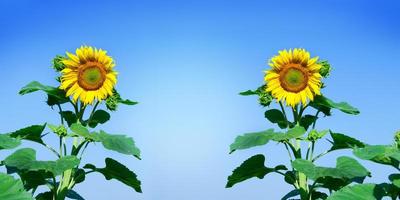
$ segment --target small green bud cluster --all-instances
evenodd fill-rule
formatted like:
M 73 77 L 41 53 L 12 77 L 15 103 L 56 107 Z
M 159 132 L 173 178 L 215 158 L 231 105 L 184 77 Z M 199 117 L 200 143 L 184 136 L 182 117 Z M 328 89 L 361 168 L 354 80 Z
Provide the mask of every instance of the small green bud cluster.
M 60 125 L 60 126 L 55 127 L 53 130 L 54 133 L 62 137 L 66 136 L 67 134 L 67 130 L 64 125 Z
M 271 94 L 270 93 L 262 92 L 260 93 L 259 94 L 259 104 L 265 107 L 268 107 L 273 100 L 273 98 Z
M 325 136 L 328 132 L 327 130 L 322 131 L 312 130 L 311 130 L 308 135 L 307 138 L 308 141 L 314 141 L 314 142 L 320 139 Z
M 400 131 L 397 131 L 395 134 L 394 138 L 395 142 L 395 144 L 399 149 L 400 147 Z
M 121 99 L 120 95 L 114 88 L 113 93 L 113 95 L 109 96 L 106 100 L 106 105 L 107 109 L 109 109 L 111 111 L 116 111 L 118 107 L 118 105 Z
M 58 55 L 53 59 L 52 64 L 52 68 L 58 72 L 62 71 L 65 67 L 65 66 L 62 61 L 64 58 L 65 60 L 65 57 Z
M 330 75 L 331 69 L 331 67 L 328 61 L 322 61 L 318 63 L 321 65 L 321 68 L 319 72 L 322 77 L 326 78 Z

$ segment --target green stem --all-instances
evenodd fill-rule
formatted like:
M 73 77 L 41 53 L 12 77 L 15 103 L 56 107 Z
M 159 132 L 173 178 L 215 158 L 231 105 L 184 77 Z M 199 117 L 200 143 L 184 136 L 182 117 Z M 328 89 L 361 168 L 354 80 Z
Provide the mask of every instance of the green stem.
M 315 142 L 313 140 L 311 149 L 310 160 L 314 159 L 313 158 L 313 155 L 315 146 Z
M 282 102 L 279 101 L 279 104 L 283 114 L 284 114 L 284 117 L 286 121 L 287 125 L 289 125 L 289 121 L 288 121 L 286 113 L 284 108 Z
M 60 104 L 57 104 L 58 108 L 59 108 L 59 112 L 61 120 L 61 124 L 64 125 L 64 119 L 62 114 L 63 112 L 62 108 Z
M 316 119 L 313 123 L 312 128 L 313 129 L 315 129 L 316 124 L 318 116 L 320 112 L 320 110 L 318 110 L 315 115 Z
M 291 162 L 293 161 L 293 159 L 291 155 L 290 151 L 288 147 L 288 145 L 285 141 L 284 144 L 284 145 L 287 151 Z

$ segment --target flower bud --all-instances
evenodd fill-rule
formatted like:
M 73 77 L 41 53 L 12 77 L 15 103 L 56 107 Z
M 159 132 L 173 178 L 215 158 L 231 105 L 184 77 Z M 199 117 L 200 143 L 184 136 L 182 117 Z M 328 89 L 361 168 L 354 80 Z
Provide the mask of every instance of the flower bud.
M 260 93 L 259 94 L 259 104 L 265 107 L 268 107 L 272 101 L 273 99 L 272 95 L 270 93 L 262 92 Z
M 53 59 L 52 64 L 53 64 L 52 67 L 54 69 L 58 72 L 62 71 L 65 67 L 65 66 L 62 62 L 62 60 L 65 58 L 62 56 L 58 55 Z
M 107 109 L 109 109 L 111 111 L 115 111 L 117 110 L 119 101 L 121 98 L 119 94 L 116 90 L 113 90 L 113 95 L 109 96 L 106 100 L 106 105 Z
M 57 127 L 53 130 L 55 134 L 60 135 L 58 136 L 62 136 L 62 137 L 67 135 L 67 129 L 62 125 L 61 125 Z
M 399 148 L 400 148 L 400 131 L 397 131 L 395 134 L 394 138 L 396 146 Z
M 327 62 L 329 61 L 322 61 L 318 63 L 321 65 L 321 68 L 319 72 L 322 77 L 326 78 L 330 75 L 331 67 L 329 63 Z

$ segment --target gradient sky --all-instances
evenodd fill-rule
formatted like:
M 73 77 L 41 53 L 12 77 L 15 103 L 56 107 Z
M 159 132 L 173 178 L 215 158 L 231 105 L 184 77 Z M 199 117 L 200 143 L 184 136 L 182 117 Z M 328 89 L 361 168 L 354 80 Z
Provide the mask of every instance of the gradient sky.
M 45 96 L 40 93 L 19 97 L 18 90 L 33 79 L 51 85 L 57 84 L 54 80 L 55 74 L 50 67 L 50 62 L 55 55 L 71 51 L 83 44 L 91 45 L 108 50 L 109 54 L 115 58 L 120 75 L 117 87 L 123 96 L 141 102 L 137 106 L 123 107 L 112 115 L 111 121 L 100 128 L 112 133 L 123 133 L 133 137 L 142 151 L 142 160 L 104 150 L 101 145 L 90 145 L 83 163 L 91 162 L 100 167 L 104 166 L 104 157 L 113 157 L 134 170 L 142 181 L 143 194 L 136 193 L 128 187 L 116 181 L 106 181 L 101 174 L 91 174 L 84 183 L 74 189 L 87 199 L 190 200 L 253 199 L 278 199 L 291 189 L 278 175 L 268 175 L 263 180 L 252 179 L 228 189 L 224 188 L 227 176 L 243 161 L 254 154 L 265 153 L 268 167 L 282 163 L 289 164 L 283 146 L 272 143 L 265 146 L 228 154 L 229 144 L 241 133 L 265 130 L 274 126 L 263 118 L 264 109 L 259 106 L 255 97 L 244 97 L 237 95 L 240 91 L 257 88 L 263 82 L 263 70 L 267 69 L 266 61 L 280 49 L 302 47 L 323 59 L 328 59 L 334 68 L 323 93 L 332 99 L 339 101 L 345 100 L 361 110 L 360 116 L 349 116 L 339 112 L 318 122 L 317 128 L 342 132 L 371 144 L 388 144 L 392 142 L 393 133 L 400 128 L 399 120 L 400 26 L 400 1 L 350 1 L 346 0 L 310 1 L 267 1 L 263 0 L 245 1 L 99 1 L 54 1 L 2 0 L 0 4 L 0 39 L 1 99 L 0 132 L 7 132 L 29 125 L 47 122 L 57 123 L 59 119 L 57 113 L 45 105 Z M 373 177 L 366 182 L 385 181 L 393 169 L 362 161 L 372 172 Z M 319 165 L 334 166 L 336 156 L 344 154 L 340 151 L 320 160 Z M 49 159 L 50 154 L 43 149 L 38 151 L 39 159 Z M 325 142 L 316 149 L 322 150 L 330 147 Z M 54 144 L 55 138 L 48 138 Z

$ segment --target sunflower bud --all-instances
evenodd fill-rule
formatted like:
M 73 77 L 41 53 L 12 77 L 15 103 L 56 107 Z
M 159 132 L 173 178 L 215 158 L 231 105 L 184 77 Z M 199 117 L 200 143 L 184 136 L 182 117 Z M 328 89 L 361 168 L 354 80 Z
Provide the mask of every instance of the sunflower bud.
M 308 141 L 312 141 L 314 142 L 318 140 L 319 139 L 323 138 L 328 132 L 327 130 L 322 131 L 312 130 L 311 130 L 308 135 L 307 138 Z
M 65 66 L 62 61 L 64 59 L 66 59 L 62 56 L 58 55 L 53 59 L 52 63 L 52 65 L 53 63 L 52 68 L 58 72 L 62 71 L 65 67 Z
M 329 61 L 322 61 L 318 63 L 321 65 L 321 68 L 319 72 L 322 77 L 326 78 L 330 75 L 331 67 L 329 63 L 327 62 Z
M 62 137 L 67 135 L 67 130 L 63 125 L 59 125 L 61 126 L 52 127 L 52 131 L 56 134 Z
M 106 105 L 107 109 L 109 109 L 111 111 L 116 111 L 118 107 L 119 100 L 121 99 L 120 94 L 115 90 L 113 90 L 113 95 L 109 96 L 106 100 Z
M 270 93 L 262 92 L 260 93 L 259 94 L 259 104 L 265 107 L 268 107 L 272 101 L 273 99 L 272 95 Z
M 397 131 L 395 134 L 394 138 L 396 146 L 399 148 L 400 148 L 400 131 Z

